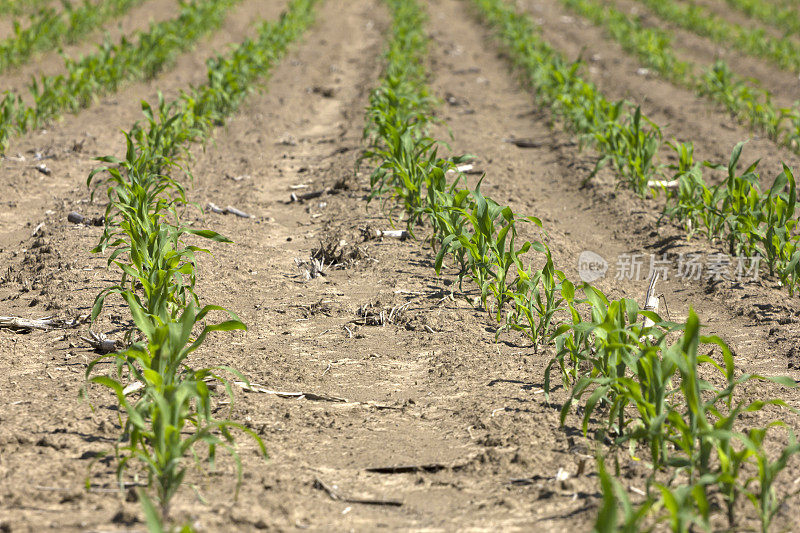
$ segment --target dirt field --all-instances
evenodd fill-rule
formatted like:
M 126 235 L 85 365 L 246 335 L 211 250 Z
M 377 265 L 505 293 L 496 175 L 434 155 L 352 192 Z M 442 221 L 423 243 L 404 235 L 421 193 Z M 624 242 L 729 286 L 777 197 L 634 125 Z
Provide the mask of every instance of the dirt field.
M 197 290 L 201 298 L 235 310 L 250 329 L 214 339 L 193 356 L 198 365 L 232 365 L 265 389 L 307 394 L 302 398 L 237 390 L 232 417 L 261 434 L 271 457 L 263 462 L 250 441 L 240 441 L 245 475 L 236 500 L 235 464 L 223 457 L 213 475 L 192 471 L 173 508 L 175 517 L 203 531 L 301 530 L 532 531 L 591 530 L 600 499 L 591 439 L 584 439 L 574 413 L 560 429 L 559 412 L 568 392 L 558 388 L 547 403 L 542 394 L 543 371 L 550 354 L 535 351 L 519 334 L 505 333 L 495 342 L 495 323 L 459 293 L 451 273 L 435 277 L 432 250 L 422 242 L 364 239 L 365 231 L 389 228 L 376 203 L 366 208 L 369 168 L 355 172 L 369 90 L 377 84 L 389 16 L 379 0 L 327 1 L 319 6 L 317 22 L 231 120 L 205 148 L 194 149 L 192 202 L 235 207 L 254 216 L 249 219 L 206 213 L 188 205 L 182 215 L 231 237 L 235 244 L 213 246 L 213 255 L 200 258 Z M 642 200 L 616 186 L 610 170 L 603 171 L 585 189 L 579 186 L 594 166 L 595 156 L 550 125 L 547 110 L 538 109 L 490 37 L 462 0 L 429 1 L 432 89 L 444 102 L 439 111 L 446 124 L 435 135 L 449 141 L 453 154 L 474 153 L 485 176 L 483 192 L 543 221 L 556 266 L 577 280 L 578 256 L 589 249 L 609 261 L 609 275 L 596 284 L 610 296 L 643 299 L 651 254 L 710 254 L 720 251 L 700 237 L 687 241 L 681 229 L 659 220 L 661 200 Z M 88 313 L 96 293 L 118 276 L 90 252 L 102 229 L 68 224 L 68 212 L 102 215 L 102 203 L 90 203 L 85 181 L 98 156 L 124 152 L 122 131 L 140 118 L 139 101 L 204 81 L 204 58 L 251 34 L 256 17 L 275 18 L 284 6 L 283 0 L 246 0 L 233 10 L 225 26 L 155 81 L 133 85 L 50 127 L 13 141 L 0 169 L 0 315 L 73 318 Z M 139 504 L 130 492 L 117 488 L 112 448 L 120 429 L 115 402 L 103 391 L 90 388 L 89 401 L 79 400 L 86 364 L 97 356 L 83 340 L 89 327 L 19 334 L 0 329 L 0 531 L 145 531 Z M 696 157 L 726 163 L 734 143 L 754 136 L 715 107 L 656 78 L 637 74 L 638 64 L 594 28 L 566 15 L 554 2 L 522 0 L 552 44 L 571 56 L 596 54 L 590 76 L 612 98 L 628 97 L 664 128 L 666 137 L 694 141 Z M 692 306 L 708 329 L 731 343 L 741 372 L 800 377 L 800 304 L 774 281 L 687 280 L 672 277 L 661 285 L 673 321 L 683 321 Z M 350 265 L 306 281 L 295 259 L 306 260 L 320 243 L 341 242 L 354 255 Z M 770 181 L 783 161 L 800 170 L 800 157 L 764 139 L 753 138 L 745 147 L 743 163 L 761 158 L 761 170 Z M 130 322 L 123 307 L 110 305 L 94 329 L 118 338 Z M 615 280 L 618 256 L 644 254 L 640 278 Z M 799 392 L 765 384 L 747 387 L 747 395 L 778 396 L 800 409 Z M 629 487 L 644 489 L 645 468 L 622 454 L 623 481 Z M 795 497 L 776 516 L 776 531 L 792 529 L 800 504 Z M 784 491 L 796 490 L 800 467 L 796 460 L 783 474 Z M 153 0 L 136 11 L 162 19 L 156 8 L 173 2 Z M 383 326 L 364 324 L 364 310 L 392 319 Z M 536 140 L 536 148 L 519 148 L 503 140 L 512 137 Z M 289 195 L 331 190 L 312 200 L 291 203 Z M 764 86 L 789 87 L 784 74 L 776 73 Z M 34 168 L 36 152 L 53 172 L 47 177 Z M 368 468 L 413 466 L 394 473 L 369 472 Z M 143 25 L 133 17 L 122 25 L 130 31 Z M 764 424 L 777 410 L 747 420 Z M 353 503 L 332 498 L 331 494 L 374 502 Z M 780 414 L 797 431 L 800 419 Z M 13 85 L 19 72 L 0 76 Z M 701 47 L 684 40 L 687 54 Z

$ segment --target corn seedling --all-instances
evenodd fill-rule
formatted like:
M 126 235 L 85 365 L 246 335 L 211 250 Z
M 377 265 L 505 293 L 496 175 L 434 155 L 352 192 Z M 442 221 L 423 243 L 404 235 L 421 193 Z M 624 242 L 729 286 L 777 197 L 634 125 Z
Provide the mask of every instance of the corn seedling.
M 622 484 L 607 471 L 604 458 L 598 455 L 596 460 L 602 498 L 602 502 L 593 527 L 593 533 L 637 533 L 643 530 L 644 521 L 654 503 L 651 498 L 646 499 L 640 506 L 634 506 Z
M 231 388 L 219 372 L 227 371 L 246 383 L 244 376 L 229 367 L 192 368 L 186 361 L 190 354 L 201 346 L 210 332 L 247 329 L 234 313 L 218 306 L 206 305 L 198 311 L 199 299 L 195 291 L 195 253 L 208 251 L 183 242 L 189 235 L 221 242 L 231 242 L 215 231 L 191 229 L 180 222 L 178 207 L 187 203 L 183 186 L 169 174 L 180 171 L 192 176 L 182 162 L 189 155 L 187 143 L 207 138 L 211 130 L 238 106 L 258 76 L 263 76 L 287 47 L 313 20 L 314 0 L 294 0 L 279 22 L 260 26 L 258 39 L 247 40 L 227 58 L 220 56 L 209 61 L 208 84 L 183 93 L 179 99 L 167 103 L 160 97 L 156 107 L 143 103 L 144 123 L 125 133 L 128 148 L 124 160 L 111 156 L 99 158 L 105 164 L 92 172 L 86 183 L 95 190 L 104 186 L 109 201 L 104 219 L 105 229 L 95 252 L 111 251 L 108 260 L 122 271 L 122 281 L 99 292 L 91 316 L 95 320 L 109 294 L 119 294 L 129 308 L 137 333 L 129 336 L 137 341 L 120 352 L 94 360 L 87 369 L 88 381 L 113 390 L 126 420 L 119 420 L 124 430 L 117 447 L 119 479 L 136 464 L 143 465 L 160 510 L 160 516 L 145 493 L 141 500 L 150 528 L 160 531 L 168 518 L 170 502 L 187 475 L 186 455 L 191 454 L 201 471 L 204 464 L 213 467 L 217 449 L 223 447 L 234 457 L 241 482 L 241 467 L 232 430 L 242 431 L 254 439 L 263 455 L 267 456 L 262 440 L 252 431 L 233 421 L 212 417 L 212 396 L 207 381 L 222 383 L 230 400 L 234 399 Z M 109 358 L 116 360 L 115 376 L 94 375 L 98 363 Z M 203 325 L 207 315 L 214 310 L 229 314 L 226 321 Z M 207 459 L 198 459 L 197 447 L 207 448 Z M 142 384 L 137 390 L 125 387 L 125 381 Z M 199 335 L 193 338 L 193 330 L 202 325 Z
M 504 329 L 520 331 L 536 346 L 546 341 L 555 325 L 555 314 L 564 309 L 562 305 L 567 299 L 572 299 L 574 295 L 574 287 L 561 271 L 555 268 L 549 248 L 541 243 L 533 243 L 532 248 L 545 254 L 545 264 L 540 270 L 524 270 L 518 253 L 515 258 L 517 265 L 517 279 L 510 293 L 514 308 L 507 315 L 504 327 L 498 330 L 498 334 Z
M 197 313 L 193 301 L 188 304 L 179 319 L 149 314 L 138 302 L 132 293 L 126 291 L 123 295 L 128 304 L 137 327 L 145 336 L 146 342 L 134 344 L 124 351 L 94 360 L 87 368 L 86 374 L 89 381 L 113 390 L 126 416 L 120 444 L 117 449 L 118 466 L 117 473 L 120 480 L 132 462 L 144 464 L 150 486 L 155 486 L 162 520 L 167 520 L 170 501 L 182 483 L 187 470 L 183 460 L 190 451 L 196 458 L 195 446 L 202 444 L 208 448 L 207 463 L 213 468 L 217 448 L 221 446 L 234 456 L 241 480 L 241 464 L 234 447 L 235 441 L 230 429 L 243 431 L 254 439 L 265 457 L 266 451 L 260 438 L 250 430 L 235 422 L 215 419 L 211 413 L 211 395 L 207 382 L 211 380 L 221 381 L 230 400 L 234 399 L 229 383 L 216 372 L 226 370 L 243 379 L 239 373 L 227 367 L 194 370 L 184 364 L 187 356 L 200 346 L 209 332 L 246 328 L 231 312 L 231 320 L 205 326 L 196 338 L 192 340 L 192 329 L 210 311 L 223 308 L 208 305 Z M 116 378 L 105 376 L 92 376 L 95 365 L 109 357 L 115 358 L 117 365 Z M 138 399 L 132 403 L 125 390 L 125 378 L 144 384 Z

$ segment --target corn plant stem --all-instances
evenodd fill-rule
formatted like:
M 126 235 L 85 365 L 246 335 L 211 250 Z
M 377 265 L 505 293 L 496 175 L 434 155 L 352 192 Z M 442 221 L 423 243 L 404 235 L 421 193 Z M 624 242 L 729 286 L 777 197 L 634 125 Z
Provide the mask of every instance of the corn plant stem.
M 53 49 L 61 45 L 75 43 L 89 36 L 91 31 L 105 22 L 121 15 L 145 0 L 104 0 L 98 3 L 86 0 L 79 5 L 65 3 L 63 9 L 57 10 L 51 7 L 40 10 L 30 17 L 29 25 L 23 30 L 18 20 L 14 24 L 14 35 L 0 42 L 0 72 L 23 63 L 34 53 Z

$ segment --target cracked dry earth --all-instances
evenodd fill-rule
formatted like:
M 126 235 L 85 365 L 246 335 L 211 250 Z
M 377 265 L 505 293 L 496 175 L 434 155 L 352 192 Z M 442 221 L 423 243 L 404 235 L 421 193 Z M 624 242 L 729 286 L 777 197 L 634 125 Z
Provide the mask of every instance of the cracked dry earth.
M 172 509 L 175 517 L 205 531 L 297 530 L 554 531 L 591 529 L 600 500 L 591 441 L 583 438 L 577 415 L 559 428 L 559 412 L 567 392 L 557 389 L 546 402 L 541 391 L 549 350 L 535 351 L 521 336 L 505 333 L 495 342 L 495 323 L 461 296 L 452 273 L 434 276 L 432 250 L 420 242 L 365 237 L 389 226 L 377 205 L 365 206 L 369 168 L 356 168 L 369 89 L 377 84 L 389 17 L 380 1 L 321 3 L 315 25 L 294 45 L 269 78 L 207 146 L 194 149 L 192 202 L 234 207 L 253 216 L 248 219 L 185 207 L 184 219 L 230 236 L 235 244 L 217 245 L 199 260 L 198 289 L 201 299 L 236 310 L 249 330 L 215 337 L 193 356 L 198 365 L 233 365 L 260 390 L 304 393 L 302 397 L 236 389 L 232 415 L 262 436 L 271 456 L 264 462 L 247 439 L 240 441 L 243 477 L 236 500 L 235 463 L 221 456 L 216 473 L 191 472 Z M 610 260 L 625 253 L 711 253 L 716 249 L 702 240 L 686 240 L 678 229 L 658 222 L 659 201 L 638 199 L 614 187 L 614 177 L 606 170 L 586 189 L 579 186 L 594 165 L 593 155 L 550 126 L 546 110 L 538 109 L 464 1 L 429 1 L 432 90 L 444 102 L 439 112 L 447 124 L 435 133 L 457 153 L 476 154 L 487 195 L 543 220 L 547 239 L 557 265 L 575 280 L 580 251 L 594 250 Z M 28 162 L 4 159 L 0 168 L 0 315 L 74 317 L 88 312 L 97 291 L 116 280 L 103 259 L 89 253 L 101 229 L 67 223 L 69 211 L 99 217 L 104 206 L 90 202 L 84 182 L 96 156 L 123 152 L 121 134 L 139 117 L 139 102 L 202 80 L 204 58 L 251 33 L 256 17 L 275 18 L 284 2 L 246 0 L 232 11 L 223 29 L 183 57 L 168 74 L 101 100 L 84 112 L 14 141 L 7 153 L 26 155 Z M 96 356 L 81 338 L 89 327 L 18 334 L 0 329 L 0 522 L 3 531 L 144 531 L 139 504 L 115 484 L 115 463 L 107 456 L 120 429 L 112 397 L 92 388 L 87 402 L 79 398 L 87 362 Z M 669 279 L 662 287 L 673 320 L 682 321 L 693 306 L 710 332 L 729 340 L 742 371 L 797 376 L 798 304 L 770 280 L 739 284 Z M 645 112 L 670 126 L 669 135 L 697 143 L 699 156 L 724 161 L 733 143 L 751 135 L 713 107 L 661 81 L 636 77 L 637 65 L 590 27 L 561 27 L 563 14 L 548 3 L 519 2 L 546 26 L 545 35 L 569 55 L 588 45 L 602 51 L 594 80 L 613 95 L 644 102 Z M 779 159 L 796 165 L 797 157 L 762 140 L 747 144 L 745 159 L 763 158 L 763 168 L 775 169 Z M 609 296 L 641 299 L 647 282 L 609 277 L 597 283 Z M 130 321 L 122 306 L 111 305 L 94 329 L 119 336 Z M 307 280 L 312 254 L 323 247 L 342 255 L 339 266 L 323 266 L 323 275 Z M 626 486 L 643 488 L 645 471 L 626 456 L 619 456 Z M 776 394 L 800 408 L 798 393 L 771 385 L 748 387 L 747 395 Z M 790 527 L 799 502 L 790 499 L 776 519 L 779 527 Z M 46 153 L 51 175 L 43 176 L 29 162 L 32 152 Z M 508 137 L 534 138 L 536 147 L 524 149 L 502 141 Z M 784 472 L 788 486 L 800 473 L 795 462 Z M 799 421 L 781 414 L 793 428 Z

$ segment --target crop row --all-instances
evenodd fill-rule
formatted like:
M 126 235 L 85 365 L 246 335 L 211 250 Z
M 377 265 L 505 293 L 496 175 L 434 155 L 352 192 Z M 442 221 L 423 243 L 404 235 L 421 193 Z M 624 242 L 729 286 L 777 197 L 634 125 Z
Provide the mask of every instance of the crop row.
M 685 4 L 674 0 L 636 0 L 646 5 L 660 17 L 679 27 L 683 28 L 708 38 L 720 45 L 735 48 L 749 55 L 769 60 L 779 67 L 796 73 L 800 71 L 800 44 L 788 36 L 781 38 L 772 37 L 764 29 L 747 28 L 740 25 L 727 22 L 702 6 L 692 3 Z
M 551 371 L 560 372 L 565 388 L 573 390 L 562 410 L 562 423 L 573 406 L 584 398 L 583 431 L 587 434 L 590 417 L 605 414 L 607 420 L 597 437 L 618 447 L 628 445 L 633 453 L 648 452 L 651 471 L 644 502 L 633 508 L 618 482 L 609 475 L 599 451 L 597 464 L 605 499 L 596 523 L 597 531 L 638 530 L 648 521 L 669 520 L 673 531 L 688 531 L 694 523 L 710 529 L 712 496 L 722 498 L 730 527 L 736 527 L 739 498 L 750 499 L 765 531 L 781 502 L 772 483 L 799 446 L 792 438 L 776 462 L 769 459 L 762 443 L 768 430 L 782 422 L 742 432 L 733 427 L 741 413 L 759 411 L 768 405 L 787 406 L 779 399 L 748 402 L 739 399 L 738 386 L 749 380 L 770 380 L 786 386 L 796 386 L 791 379 L 737 374 L 731 349 L 719 338 L 701 336 L 698 317 L 691 310 L 685 324 L 666 323 L 654 311 L 640 310 L 634 300 L 609 301 L 599 290 L 584 283 L 579 289 L 554 267 L 547 245 L 537 241 L 518 243 L 518 231 L 523 225 L 542 226 L 536 217 L 524 217 L 482 195 L 479 182 L 473 189 L 463 187 L 464 177 L 456 168 L 464 158 L 438 158 L 439 145 L 428 133 L 433 102 L 425 85 L 424 58 L 428 41 L 423 28 L 424 16 L 415 0 L 387 0 L 394 18 L 385 74 L 379 87 L 371 93 L 364 136 L 368 146 L 363 158 L 378 163 L 370 178 L 373 199 L 399 202 L 404 214 L 389 209 L 389 216 L 404 219 L 410 229 L 425 219 L 431 229 L 430 243 L 437 252 L 436 269 L 439 273 L 446 261 L 457 268 L 460 284 L 467 278 L 479 287 L 481 304 L 503 327 L 521 330 L 537 345 L 550 345 L 555 353 L 547 366 L 545 380 L 548 397 Z M 509 30 L 516 15 L 499 0 L 473 0 L 482 15 L 503 18 Z M 532 250 L 539 268 L 524 266 Z M 527 41 L 514 47 L 528 50 Z
M 537 99 L 565 122 L 566 130 L 580 134 L 585 144 L 592 144 L 602 153 L 598 166 L 610 158 L 620 173 L 620 181 L 644 197 L 660 184 L 673 186 L 665 189 L 667 199 L 664 214 L 682 224 L 690 234 L 702 230 L 712 242 L 718 240 L 728 245 L 732 254 L 756 253 L 765 260 L 771 274 L 777 275 L 792 293 L 800 279 L 800 239 L 793 230 L 797 223 L 796 204 L 785 189 L 795 187 L 792 173 L 787 167 L 775 178 L 769 192 L 760 190 L 756 163 L 739 175 L 731 167 L 725 180 L 716 186 L 708 185 L 703 176 L 703 167 L 727 169 L 725 165 L 695 163 L 692 143 L 667 143 L 679 161 L 676 165 L 660 165 L 655 160 L 662 145 L 661 129 L 635 108 L 632 116 L 621 111 L 633 107 L 624 101 L 608 102 L 595 86 L 580 77 L 581 63 L 568 63 L 542 40 L 529 17 L 520 15 L 499 1 L 484 10 L 487 22 L 494 27 L 510 58 L 536 92 Z M 740 145 L 732 153 L 733 164 L 739 161 Z M 632 175 L 630 168 L 647 170 Z M 779 221 L 783 225 L 779 228 L 774 225 Z
M 23 15 L 21 14 L 29 13 L 38 9 L 50 0 L 0 0 L 0 14 Z
M 154 24 L 146 31 L 137 32 L 135 39 L 124 38 L 117 44 L 106 42 L 99 46 L 95 53 L 76 59 L 65 58 L 66 75 L 44 76 L 33 80 L 28 88 L 32 96 L 32 105 L 28 106 L 20 95 L 8 91 L 0 103 L 0 152 L 4 151 L 11 137 L 38 128 L 65 112 L 75 112 L 90 105 L 97 96 L 117 91 L 121 83 L 132 80 L 149 79 L 155 76 L 174 60 L 178 53 L 187 49 L 201 37 L 221 25 L 228 9 L 239 0 L 192 0 L 183 4 L 178 18 Z
M 0 73 L 10 67 L 22 64 L 35 52 L 51 49 L 64 44 L 71 44 L 82 39 L 90 32 L 105 22 L 126 12 L 144 0 L 105 0 L 98 2 L 83 0 L 82 4 L 76 6 L 65 1 L 61 11 L 51 7 L 43 8 L 30 16 L 28 25 L 24 29 L 19 21 L 14 21 L 13 35 L 0 42 Z
M 800 33 L 800 13 L 791 7 L 785 6 L 779 6 L 763 0 L 725 0 L 728 5 L 743 12 L 749 16 L 769 25 L 774 26 L 784 31 L 787 35 Z
M 91 317 L 95 321 L 109 295 L 120 295 L 130 311 L 134 325 L 126 337 L 131 343 L 122 351 L 97 358 L 86 368 L 88 382 L 109 388 L 117 397 L 123 430 L 115 449 L 119 481 L 130 470 L 137 474 L 144 469 L 160 513 L 145 490 L 139 493 L 151 531 L 160 531 L 168 517 L 171 500 L 183 482 L 190 456 L 199 467 L 214 465 L 217 449 L 227 450 L 236 461 L 241 482 L 241 466 L 233 430 L 241 431 L 252 438 L 266 457 L 265 445 L 256 434 L 236 422 L 211 415 L 214 398 L 208 382 L 220 382 L 229 401 L 234 400 L 230 384 L 222 374 L 226 372 L 246 381 L 236 369 L 223 366 L 196 368 L 187 360 L 211 332 L 247 329 L 234 313 L 216 305 L 201 306 L 195 288 L 197 255 L 209 251 L 188 242 L 199 238 L 219 242 L 231 240 L 209 229 L 193 229 L 180 221 L 180 210 L 188 204 L 184 187 L 174 176 L 189 171 L 183 162 L 190 143 L 206 140 L 213 128 L 234 112 L 259 78 L 265 77 L 287 48 L 312 23 L 315 0 L 293 0 L 278 22 L 261 24 L 256 38 L 244 41 L 228 55 L 209 59 L 207 84 L 182 92 L 179 98 L 169 103 L 160 98 L 157 106 L 142 103 L 145 121 L 126 132 L 127 150 L 124 160 L 109 155 L 100 159 L 106 164 L 94 170 L 86 181 L 95 193 L 104 189 L 108 199 L 103 234 L 93 252 L 108 253 L 108 264 L 121 270 L 121 281 L 97 294 Z M 112 375 L 98 374 L 98 364 L 108 359 L 114 360 L 117 369 Z M 207 324 L 209 313 L 223 314 L 224 320 Z M 208 454 L 201 460 L 200 450 L 203 446 Z
M 610 5 L 593 0 L 561 0 L 562 4 L 601 27 L 627 51 L 636 55 L 643 64 L 671 82 L 692 90 L 699 96 L 708 98 L 723 106 L 733 115 L 753 128 L 764 133 L 770 139 L 800 151 L 800 101 L 791 109 L 779 109 L 773 102 L 769 91 L 751 84 L 736 76 L 724 61 L 718 60 L 697 75 L 698 67 L 690 62 L 679 60 L 672 48 L 670 33 L 663 30 L 645 27 L 638 21 Z

